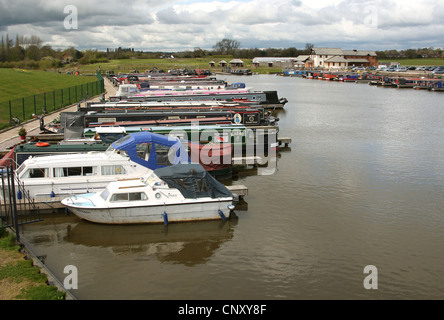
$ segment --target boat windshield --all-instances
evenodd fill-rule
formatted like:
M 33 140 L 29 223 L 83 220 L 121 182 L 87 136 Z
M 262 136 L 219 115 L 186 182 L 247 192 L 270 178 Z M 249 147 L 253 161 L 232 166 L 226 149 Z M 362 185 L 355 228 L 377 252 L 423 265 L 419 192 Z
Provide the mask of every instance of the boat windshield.
M 114 148 L 111 146 L 109 146 L 105 152 L 106 156 L 109 157 L 116 157 L 114 156 L 118 155 L 126 157 L 129 157 L 126 151 L 122 150 L 118 150 Z
M 104 200 L 106 201 L 110 194 L 109 190 L 107 189 L 109 188 L 106 188 L 100 193 L 100 197 Z
M 20 175 L 24 170 L 26 166 L 25 163 L 22 163 L 16 171 L 16 176 L 19 177 L 20 177 Z

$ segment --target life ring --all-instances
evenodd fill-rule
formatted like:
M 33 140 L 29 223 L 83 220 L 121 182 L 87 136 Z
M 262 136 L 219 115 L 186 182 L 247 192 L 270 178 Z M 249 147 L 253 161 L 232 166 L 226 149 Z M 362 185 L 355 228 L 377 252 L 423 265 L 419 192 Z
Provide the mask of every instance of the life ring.
M 40 147 L 45 147 L 51 145 L 47 142 L 39 142 L 35 144 L 35 146 Z

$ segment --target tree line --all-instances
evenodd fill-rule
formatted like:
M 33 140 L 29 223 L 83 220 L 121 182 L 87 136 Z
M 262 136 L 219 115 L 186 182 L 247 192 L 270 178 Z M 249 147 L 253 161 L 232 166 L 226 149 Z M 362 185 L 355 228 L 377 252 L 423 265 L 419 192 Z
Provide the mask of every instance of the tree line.
M 410 49 L 400 50 L 394 50 L 376 51 L 378 59 L 411 59 L 434 58 L 444 58 L 444 51 L 440 48 L 436 48 L 431 47 L 427 48 Z
M 298 49 L 294 47 L 284 48 L 241 48 L 241 43 L 236 40 L 226 38 L 219 41 L 209 50 L 203 49 L 196 47 L 192 50 L 188 50 L 177 52 L 153 52 L 139 51 L 132 48 L 107 48 L 106 51 L 92 50 L 85 50 L 81 51 L 72 47 L 63 50 L 59 49 L 55 50 L 48 45 L 44 45 L 42 40 L 36 36 L 29 37 L 16 35 L 14 41 L 7 33 L 6 37 L 2 34 L 0 45 L 0 68 L 9 68 L 13 67 L 33 69 L 49 69 L 62 67 L 66 64 L 75 63 L 81 64 L 102 63 L 115 59 L 149 59 L 158 58 L 164 56 L 172 56 L 180 58 L 202 58 L 216 56 L 231 56 L 236 58 L 251 59 L 258 57 L 296 57 L 300 55 L 308 55 L 315 44 L 306 43 L 304 49 Z M 444 58 L 444 54 L 442 49 L 430 47 L 414 49 L 376 51 L 378 59 L 404 59 L 433 58 Z

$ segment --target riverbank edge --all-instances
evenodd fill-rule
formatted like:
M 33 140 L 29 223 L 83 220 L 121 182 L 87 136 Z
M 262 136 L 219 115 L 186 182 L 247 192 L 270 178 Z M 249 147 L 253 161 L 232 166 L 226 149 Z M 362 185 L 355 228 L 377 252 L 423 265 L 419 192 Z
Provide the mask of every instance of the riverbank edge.
M 17 251 L 13 250 L 17 253 L 23 254 L 23 260 L 32 260 L 32 267 L 39 269 L 40 273 L 45 275 L 47 285 L 57 288 L 58 292 L 64 293 L 64 300 L 75 300 L 74 296 L 70 292 L 66 290 L 63 286 L 47 267 L 42 262 L 29 248 L 23 240 L 18 241 L 13 231 L 5 227 L 0 227 L 4 230 L 9 234 L 12 234 L 14 237 L 14 244 L 18 247 Z M 16 300 L 16 296 L 11 296 L 4 300 Z M 4 252 L 11 251 L 10 249 L 0 248 L 0 251 Z M 20 258 L 15 261 L 20 261 Z

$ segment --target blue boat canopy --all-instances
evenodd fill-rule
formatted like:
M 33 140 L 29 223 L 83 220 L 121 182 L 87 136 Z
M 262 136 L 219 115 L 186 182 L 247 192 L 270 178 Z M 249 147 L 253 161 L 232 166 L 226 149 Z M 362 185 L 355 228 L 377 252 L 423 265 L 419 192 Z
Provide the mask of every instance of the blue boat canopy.
M 136 133 L 131 133 L 125 136 L 111 144 L 111 148 L 126 152 L 126 153 L 132 161 L 153 170 L 167 166 L 183 163 L 190 163 L 189 157 L 181 142 L 178 138 L 173 137 L 150 132 L 138 132 Z

